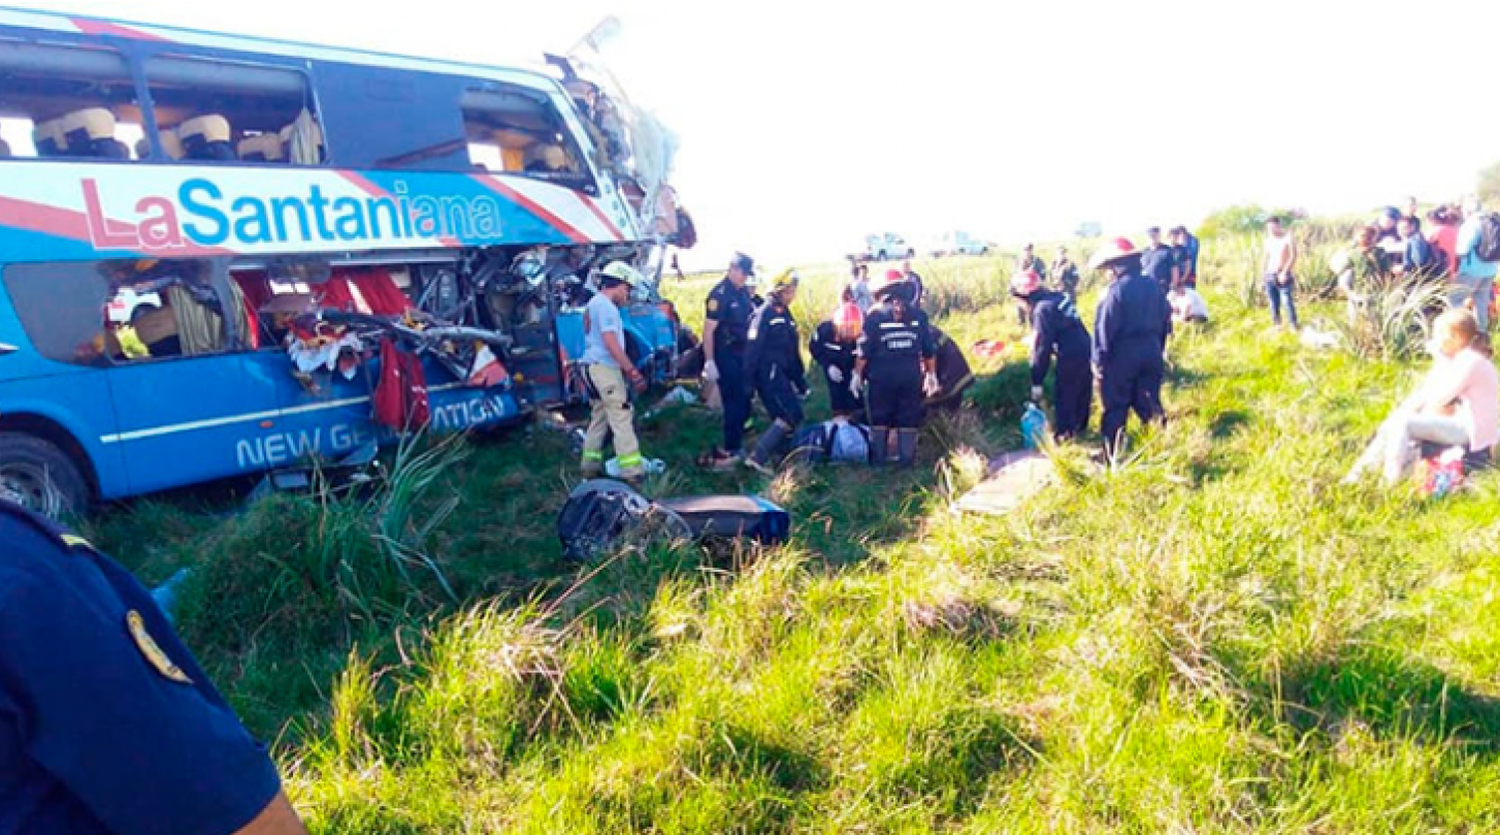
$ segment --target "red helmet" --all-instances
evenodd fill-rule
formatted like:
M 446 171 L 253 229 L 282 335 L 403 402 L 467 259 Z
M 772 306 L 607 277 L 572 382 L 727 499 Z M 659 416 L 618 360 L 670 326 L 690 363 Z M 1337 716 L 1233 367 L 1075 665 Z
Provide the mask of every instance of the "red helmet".
M 1113 262 L 1126 258 L 1138 255 L 1136 248 L 1128 239 L 1122 237 L 1105 242 L 1092 256 L 1089 263 L 1090 270 L 1096 270 Z
M 841 342 L 852 342 L 858 339 L 863 329 L 863 315 L 858 305 L 854 302 L 850 301 L 841 304 L 834 312 L 831 318 L 833 323 L 837 340 Z
M 1042 280 L 1039 274 L 1033 269 L 1028 269 L 1014 275 L 1011 280 L 1010 288 L 1012 295 L 1019 297 L 1029 297 L 1042 289 Z
M 892 269 L 886 272 L 884 276 L 871 282 L 870 290 L 873 297 L 878 298 L 908 284 L 910 279 L 903 271 Z

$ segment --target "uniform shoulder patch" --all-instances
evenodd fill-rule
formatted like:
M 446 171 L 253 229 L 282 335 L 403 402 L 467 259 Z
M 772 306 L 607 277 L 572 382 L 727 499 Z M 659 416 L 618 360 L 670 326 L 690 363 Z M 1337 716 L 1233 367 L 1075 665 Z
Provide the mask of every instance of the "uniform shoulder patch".
M 191 678 L 167 656 L 147 630 L 142 616 L 136 610 L 130 610 L 126 615 L 127 626 L 133 640 L 139 650 L 153 668 L 166 679 L 184 685 L 193 685 Z
M 717 311 L 720 303 L 716 297 L 711 296 L 707 302 L 707 308 L 708 312 L 712 313 Z

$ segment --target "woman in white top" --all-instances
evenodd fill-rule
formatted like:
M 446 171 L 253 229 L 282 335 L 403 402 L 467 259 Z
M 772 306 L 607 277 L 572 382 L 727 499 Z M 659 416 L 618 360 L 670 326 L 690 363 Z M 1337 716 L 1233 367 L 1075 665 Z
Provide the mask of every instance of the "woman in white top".
M 1352 480 L 1379 461 L 1383 462 L 1385 480 L 1389 484 L 1399 481 L 1415 458 L 1420 441 L 1465 448 L 1467 461 L 1488 461 L 1500 436 L 1500 376 L 1493 362 L 1489 337 L 1479 329 L 1474 313 L 1460 307 L 1445 312 L 1435 321 L 1433 343 L 1434 365 L 1416 393 L 1405 401 L 1389 418 L 1347 479 Z

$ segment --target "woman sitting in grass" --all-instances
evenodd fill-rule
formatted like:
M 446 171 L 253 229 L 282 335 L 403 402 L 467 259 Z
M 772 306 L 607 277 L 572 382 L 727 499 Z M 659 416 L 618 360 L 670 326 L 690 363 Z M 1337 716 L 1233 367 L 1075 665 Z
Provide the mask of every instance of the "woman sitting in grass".
M 1458 307 L 1441 314 L 1434 323 L 1433 349 L 1434 365 L 1415 394 L 1396 408 L 1346 479 L 1350 481 L 1382 461 L 1386 484 L 1395 484 L 1416 459 L 1421 442 L 1433 443 L 1446 447 L 1460 446 L 1466 449 L 1465 461 L 1468 466 L 1487 466 L 1500 433 L 1500 376 L 1494 364 L 1489 336 L 1480 330 L 1473 312 Z

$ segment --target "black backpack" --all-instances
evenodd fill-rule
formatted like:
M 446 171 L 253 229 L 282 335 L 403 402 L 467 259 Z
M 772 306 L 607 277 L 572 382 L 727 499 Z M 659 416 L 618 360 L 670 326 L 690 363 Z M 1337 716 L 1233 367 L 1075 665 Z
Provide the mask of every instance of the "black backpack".
M 1483 261 L 1491 263 L 1500 262 L 1500 215 L 1493 213 L 1484 213 L 1479 219 L 1480 233 L 1479 238 L 1472 252 L 1474 256 Z

